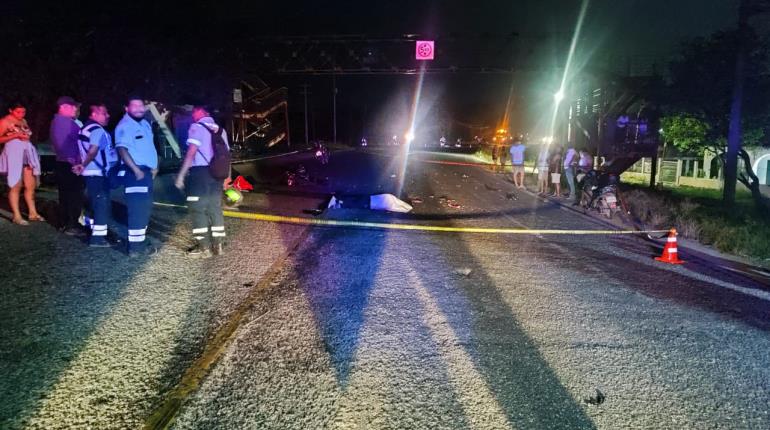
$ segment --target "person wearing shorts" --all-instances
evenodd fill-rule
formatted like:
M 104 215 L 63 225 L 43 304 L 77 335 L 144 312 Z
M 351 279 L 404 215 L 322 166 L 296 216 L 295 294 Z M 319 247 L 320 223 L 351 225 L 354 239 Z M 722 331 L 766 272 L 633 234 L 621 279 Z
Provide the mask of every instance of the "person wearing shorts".
M 538 187 L 537 194 L 543 195 L 547 193 L 549 185 L 549 145 L 543 145 L 540 150 L 538 157 L 537 163 L 538 175 Z
M 510 150 L 512 167 L 512 173 L 514 185 L 518 188 L 523 189 L 525 188 L 524 179 L 525 179 L 524 158 L 526 147 L 518 138 L 514 143 Z
M 560 189 L 561 181 L 562 163 L 561 148 L 556 148 L 553 152 L 549 157 L 549 171 L 551 183 L 555 187 L 554 196 L 561 199 L 561 191 Z

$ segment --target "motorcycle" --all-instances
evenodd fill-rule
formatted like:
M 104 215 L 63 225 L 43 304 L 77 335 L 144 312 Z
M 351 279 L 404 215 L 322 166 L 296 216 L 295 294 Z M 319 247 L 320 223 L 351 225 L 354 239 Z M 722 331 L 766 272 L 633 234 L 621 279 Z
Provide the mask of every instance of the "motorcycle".
M 588 211 L 594 210 L 603 216 L 610 219 L 616 216 L 623 217 L 625 214 L 624 205 L 620 197 L 617 175 L 598 172 L 594 169 L 585 174 L 581 181 L 581 196 L 579 204 L 587 214 Z
M 328 149 L 325 145 L 321 143 L 317 143 L 315 150 L 315 156 L 318 161 L 323 165 L 328 164 L 330 155 Z

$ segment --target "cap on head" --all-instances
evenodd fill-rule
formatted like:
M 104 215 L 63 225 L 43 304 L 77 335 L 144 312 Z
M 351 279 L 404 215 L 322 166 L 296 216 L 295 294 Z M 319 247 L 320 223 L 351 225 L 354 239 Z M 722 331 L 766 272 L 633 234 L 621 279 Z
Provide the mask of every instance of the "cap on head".
M 78 106 L 81 105 L 72 98 L 73 97 L 68 96 L 62 96 L 57 99 L 57 107 L 64 105 Z

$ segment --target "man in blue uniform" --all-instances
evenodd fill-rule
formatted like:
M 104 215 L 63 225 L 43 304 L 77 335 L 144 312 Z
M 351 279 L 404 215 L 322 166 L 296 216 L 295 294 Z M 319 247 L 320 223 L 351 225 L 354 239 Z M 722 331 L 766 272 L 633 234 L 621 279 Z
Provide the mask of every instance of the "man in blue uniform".
M 85 180 L 87 193 L 90 203 L 94 221 L 88 246 L 97 247 L 106 247 L 111 245 L 107 242 L 108 224 L 110 217 L 110 188 L 107 175 L 109 170 L 117 161 L 117 157 L 110 134 L 103 128 L 108 124 L 110 116 L 104 104 L 93 104 L 89 106 L 90 112 L 89 118 L 79 134 L 79 146 L 82 163 L 73 167 L 73 173 L 83 176 Z
M 158 171 L 158 157 L 153 141 L 153 135 L 150 123 L 144 119 L 145 107 L 143 99 L 133 96 L 128 98 L 125 108 L 126 113 L 117 126 L 115 133 L 116 146 L 120 158 L 127 168 L 123 182 L 125 186 L 124 192 L 127 209 L 128 243 L 128 252 L 129 256 L 152 254 L 156 251 L 153 246 L 148 246 L 146 240 L 146 233 L 152 208 L 153 180 Z
M 187 181 L 187 201 L 192 218 L 193 228 L 192 232 L 196 243 L 186 254 L 191 257 L 210 257 L 212 253 L 212 244 L 214 254 L 221 255 L 223 251 L 223 243 L 225 236 L 224 218 L 222 207 L 222 190 L 227 187 L 230 181 L 229 177 L 223 180 L 214 177 L 209 167 L 215 155 L 214 140 L 215 135 L 221 136 L 228 151 L 227 134 L 213 121 L 206 106 L 194 106 L 192 113 L 193 124 L 189 128 L 187 143 L 188 147 L 184 161 L 176 179 L 175 186 L 181 190 L 185 188 L 185 178 L 189 170 Z

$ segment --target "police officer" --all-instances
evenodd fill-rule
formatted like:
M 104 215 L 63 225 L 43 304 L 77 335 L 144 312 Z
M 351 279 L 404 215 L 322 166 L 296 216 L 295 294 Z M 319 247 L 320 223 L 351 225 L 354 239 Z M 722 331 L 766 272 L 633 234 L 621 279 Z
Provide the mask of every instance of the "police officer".
M 85 180 L 86 188 L 94 219 L 88 246 L 95 247 L 107 247 L 111 245 L 107 242 L 108 224 L 110 217 L 110 188 L 107 175 L 109 170 L 117 161 L 117 155 L 110 135 L 104 128 L 108 123 L 110 116 L 105 104 L 94 104 L 89 106 L 90 112 L 89 119 L 81 130 L 79 137 L 79 144 L 81 163 L 72 168 L 73 173 L 83 176 Z
M 225 236 L 224 218 L 222 207 L 222 192 L 230 183 L 229 177 L 223 181 L 219 179 L 214 178 L 209 168 L 214 156 L 213 135 L 220 133 L 229 150 L 226 133 L 217 125 L 210 115 L 209 109 L 204 106 L 194 106 L 192 113 L 193 124 L 189 128 L 187 141 L 188 147 L 182 166 L 176 178 L 175 185 L 180 190 L 185 189 L 185 178 L 189 172 L 187 179 L 187 201 L 192 219 L 192 231 L 196 244 L 186 252 L 189 257 L 210 257 L 213 253 L 219 255 L 223 254 L 223 243 Z
M 116 147 L 121 160 L 126 166 L 125 175 L 123 182 L 125 186 L 124 193 L 127 210 L 128 242 L 127 253 L 131 256 L 156 253 L 154 247 L 146 245 L 146 233 L 152 208 L 153 180 L 158 171 L 158 157 L 153 141 L 153 135 L 150 123 L 144 119 L 145 109 L 144 101 L 139 97 L 132 96 L 128 98 L 125 108 L 126 113 L 117 126 L 115 133 Z

